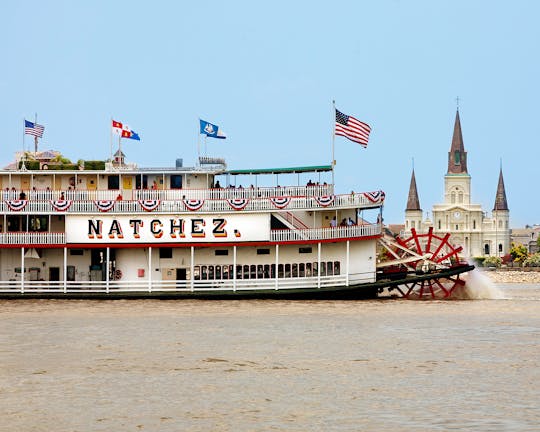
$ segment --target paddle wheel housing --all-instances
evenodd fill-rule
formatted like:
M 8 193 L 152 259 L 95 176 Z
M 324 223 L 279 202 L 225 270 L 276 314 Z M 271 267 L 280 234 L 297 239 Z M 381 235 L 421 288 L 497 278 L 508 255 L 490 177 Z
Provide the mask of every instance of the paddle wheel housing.
M 450 232 L 442 236 L 433 233 L 431 226 L 426 233 L 419 233 L 412 227 L 410 237 L 406 238 L 396 237 L 394 241 L 381 238 L 380 243 L 386 252 L 386 259 L 378 263 L 378 280 L 389 280 L 388 287 L 390 291 L 396 290 L 402 297 L 412 299 L 437 299 L 450 298 L 456 289 L 466 284 L 460 277 L 461 273 L 473 268 L 459 258 L 462 247 L 453 245 L 450 240 Z

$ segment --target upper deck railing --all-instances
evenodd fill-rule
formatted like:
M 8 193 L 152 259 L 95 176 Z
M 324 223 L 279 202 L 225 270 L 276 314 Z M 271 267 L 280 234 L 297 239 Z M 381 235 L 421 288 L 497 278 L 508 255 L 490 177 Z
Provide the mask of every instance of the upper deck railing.
M 372 193 L 359 193 L 355 194 L 317 196 L 261 196 L 251 197 L 228 195 L 220 195 L 221 199 L 216 198 L 204 199 L 190 198 L 190 195 L 181 196 L 176 199 L 168 199 L 164 200 L 148 198 L 144 199 L 116 199 L 117 197 L 100 200 L 88 198 L 84 200 L 71 200 L 67 197 L 63 200 L 36 200 L 32 199 L 22 200 L 15 200 L 5 199 L 0 202 L 0 213 L 5 214 L 13 213 L 24 214 L 99 214 L 105 211 L 111 214 L 136 214 L 150 211 L 154 213 L 184 213 L 188 212 L 211 213 L 221 213 L 241 210 L 245 212 L 274 212 L 282 210 L 310 210 L 360 208 L 376 208 L 382 205 L 384 196 L 374 199 Z

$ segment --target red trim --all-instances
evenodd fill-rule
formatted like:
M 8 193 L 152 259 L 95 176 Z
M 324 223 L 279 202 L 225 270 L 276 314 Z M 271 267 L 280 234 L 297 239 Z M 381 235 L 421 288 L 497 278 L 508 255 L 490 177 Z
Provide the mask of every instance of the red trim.
M 114 249 L 160 247 L 185 248 L 193 246 L 196 247 L 207 247 L 212 248 L 239 246 L 239 247 L 260 246 L 289 245 L 298 245 L 324 243 L 339 243 L 349 241 L 361 241 L 377 239 L 382 235 L 372 235 L 374 236 L 353 237 L 334 239 L 311 240 L 282 242 L 272 242 L 268 241 L 254 242 L 216 242 L 210 243 L 208 242 L 194 243 L 121 243 L 116 244 L 110 243 L 81 243 L 57 244 L 53 245 L 49 244 L 16 244 L 2 245 L 0 249 L 18 249 L 22 247 L 26 248 L 53 249 L 66 247 L 69 249 L 83 249 L 102 248 L 109 247 Z

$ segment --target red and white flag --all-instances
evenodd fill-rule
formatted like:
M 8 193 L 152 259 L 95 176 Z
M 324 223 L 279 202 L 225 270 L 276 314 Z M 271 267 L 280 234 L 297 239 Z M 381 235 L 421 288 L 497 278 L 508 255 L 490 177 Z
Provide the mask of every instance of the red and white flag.
M 140 138 L 138 134 L 132 130 L 129 126 L 117 121 L 113 120 L 112 121 L 112 129 L 113 133 L 119 135 L 123 138 L 127 138 L 136 140 L 140 140 Z
M 360 144 L 364 147 L 367 147 L 370 131 L 371 133 L 371 127 L 367 124 L 358 120 L 351 116 L 342 113 L 336 109 L 335 112 L 335 135 L 340 135 Z

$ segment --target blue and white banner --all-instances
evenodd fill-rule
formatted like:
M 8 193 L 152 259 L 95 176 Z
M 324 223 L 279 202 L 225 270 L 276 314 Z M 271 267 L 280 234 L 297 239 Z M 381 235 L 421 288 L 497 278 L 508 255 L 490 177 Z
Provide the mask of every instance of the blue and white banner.
M 206 121 L 200 119 L 200 134 L 204 134 L 209 137 L 221 139 L 225 139 L 226 138 L 226 134 L 219 128 L 219 126 L 212 124 Z

